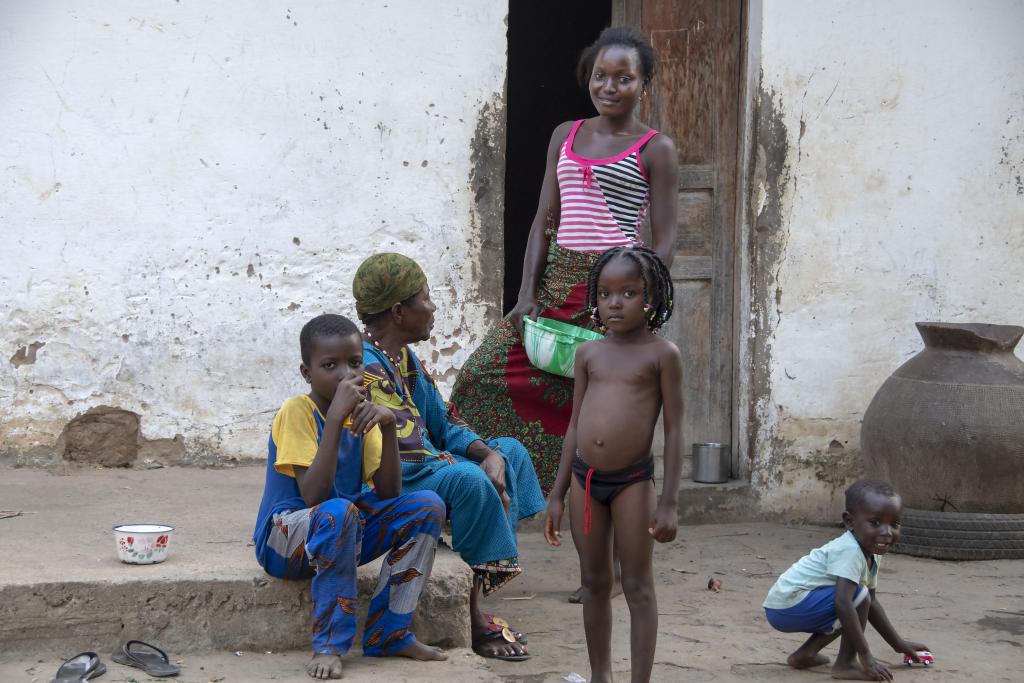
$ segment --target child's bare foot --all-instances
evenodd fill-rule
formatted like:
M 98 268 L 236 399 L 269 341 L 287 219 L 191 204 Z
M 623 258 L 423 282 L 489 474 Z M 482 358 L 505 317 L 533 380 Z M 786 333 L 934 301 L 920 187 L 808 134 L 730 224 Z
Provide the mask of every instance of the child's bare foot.
M 444 651 L 415 640 L 408 645 L 400 650 L 394 652 L 391 656 L 400 656 L 421 661 L 444 661 L 448 659 L 447 655 Z
M 838 662 L 833 666 L 831 674 L 833 679 L 850 680 L 879 680 L 869 676 L 861 667 L 856 664 L 849 664 L 841 666 Z
M 805 669 L 828 664 L 830 660 L 827 656 L 819 653 L 811 654 L 806 654 L 802 653 L 798 650 L 792 654 L 787 658 L 787 664 L 796 669 Z
M 338 679 L 342 678 L 342 662 L 339 656 L 328 654 L 315 654 L 306 668 L 308 675 L 317 679 Z
M 568 597 L 568 602 L 574 604 L 582 604 L 583 598 L 583 587 L 581 586 Z M 611 594 L 611 598 L 614 598 L 623 593 L 620 577 L 617 574 L 613 583 Z

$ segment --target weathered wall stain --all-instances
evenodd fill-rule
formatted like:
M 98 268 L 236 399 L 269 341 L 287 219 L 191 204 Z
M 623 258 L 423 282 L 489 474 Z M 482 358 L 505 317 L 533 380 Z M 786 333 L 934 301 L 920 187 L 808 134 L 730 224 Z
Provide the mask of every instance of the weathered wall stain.
M 818 12 L 793 3 L 763 3 L 759 55 L 760 74 L 753 121 L 749 198 L 749 311 L 747 368 L 751 396 L 748 411 L 752 480 L 764 510 L 820 521 L 837 518 L 845 485 L 864 473 L 860 463 L 859 431 L 864 411 L 883 379 L 922 346 L 913 322 L 939 320 L 1022 324 L 1024 300 L 1014 294 L 1024 286 L 1024 182 L 1019 182 L 1024 152 L 1019 102 L 1024 91 L 1024 46 L 1010 27 L 1024 23 L 1024 6 L 1018 3 L 972 7 L 928 4 L 928 26 L 845 3 Z M 986 36 L 986 50 L 974 50 L 956 40 L 964 31 Z M 950 46 L 939 60 L 928 57 L 938 44 Z M 795 25 L 807 39 L 792 40 Z M 889 54 L 884 65 L 869 55 Z M 843 25 L 841 39 L 833 31 Z
M 788 131 L 784 119 L 783 104 L 773 92 L 762 89 L 758 95 L 753 143 L 756 151 L 750 187 L 754 232 L 750 245 L 751 298 L 749 368 L 753 400 L 750 405 L 749 423 L 753 480 L 759 488 L 768 485 L 767 479 L 775 485 L 781 484 L 782 473 L 779 463 L 784 445 L 775 437 L 773 420 L 769 413 L 772 396 L 772 346 L 774 330 L 781 316 L 781 291 L 777 286 L 779 269 L 784 256 L 789 227 L 784 209 L 784 202 L 791 181 Z
M 831 450 L 811 450 L 790 440 L 780 439 L 772 446 L 779 450 L 776 458 L 774 476 L 778 479 L 773 489 L 766 492 L 771 500 L 765 501 L 768 511 L 780 514 L 787 519 L 820 522 L 837 522 L 836 504 L 843 499 L 843 493 L 849 484 L 865 474 L 859 451 L 839 454 Z
M 808 128 L 802 109 L 807 89 L 799 99 L 799 132 L 794 144 L 786 124 L 787 116 L 785 99 L 774 90 L 762 88 L 758 94 L 754 135 L 755 155 L 750 187 L 754 232 L 750 245 L 751 291 L 749 371 L 753 398 L 749 416 L 750 451 L 752 480 L 767 511 L 783 514 L 790 518 L 828 519 L 833 505 L 847 485 L 863 473 L 858 448 L 846 448 L 839 438 L 849 427 L 831 419 L 804 419 L 779 404 L 775 383 L 780 375 L 788 381 L 801 381 L 784 366 L 779 374 L 773 352 L 778 328 L 784 318 L 783 272 L 792 231 L 807 228 L 793 223 L 793 214 L 800 187 L 803 138 Z M 806 491 L 814 492 L 804 500 L 800 493 Z M 828 443 L 826 448 L 814 445 Z
M 10 358 L 10 362 L 12 366 L 17 367 L 34 364 L 36 361 L 38 350 L 45 346 L 45 342 L 35 341 L 28 345 L 20 347 Z
M 474 208 L 471 218 L 471 232 L 480 254 L 479 267 L 473 269 L 471 281 L 476 284 L 479 297 L 491 304 L 485 318 L 488 325 L 494 325 L 501 316 L 502 287 L 504 275 L 504 232 L 503 228 L 506 125 L 505 93 L 498 93 L 480 108 L 471 145 L 469 182 L 473 192 Z
M 12 462 L 63 465 L 60 435 L 75 417 L 96 406 L 114 406 L 141 418 L 136 467 L 147 460 L 201 465 L 265 459 L 267 431 L 280 401 L 304 388 L 298 375 L 297 332 L 309 317 L 328 311 L 354 315 L 350 281 L 360 261 L 375 250 L 398 250 L 421 261 L 439 306 L 433 340 L 416 347 L 424 360 L 439 351 L 432 370 L 446 392 L 458 367 L 500 313 L 506 5 L 482 2 L 471 13 L 455 5 L 429 6 L 408 0 L 370 5 L 355 14 L 333 3 L 308 3 L 284 25 L 279 14 L 240 25 L 234 20 L 249 7 L 241 0 L 205 7 L 189 3 L 162 4 L 145 17 L 146 31 L 127 23 L 123 0 L 72 11 L 60 4 L 31 3 L 12 8 L 9 31 L 0 43 L 0 80 L 14 85 L 0 100 L 0 125 L 19 134 L 0 146 L 0 233 L 0 291 L 0 338 L 9 361 L 0 368 L 0 452 Z M 86 59 L 75 48 L 89 43 L 109 47 Z M 424 57 L 410 67 L 409 53 Z
M 1001 141 L 999 165 L 1006 169 L 1006 179 L 1000 183 L 1000 189 L 1009 188 L 1019 196 L 1024 196 L 1024 114 L 1018 111 L 1010 114 L 1005 121 L 1006 131 L 1001 137 Z M 1024 100 L 1024 92 L 1021 92 L 1020 99 Z

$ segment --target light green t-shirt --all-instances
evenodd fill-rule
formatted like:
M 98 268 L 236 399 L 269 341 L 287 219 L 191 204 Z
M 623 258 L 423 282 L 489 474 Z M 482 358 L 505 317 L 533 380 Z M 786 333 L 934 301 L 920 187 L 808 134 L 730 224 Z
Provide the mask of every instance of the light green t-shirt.
M 874 555 L 871 567 L 852 532 L 847 532 L 819 548 L 813 550 L 794 564 L 780 576 L 767 595 L 762 607 L 777 609 L 785 609 L 797 605 L 814 589 L 835 585 L 840 577 L 865 586 L 870 590 L 876 588 L 880 556 Z

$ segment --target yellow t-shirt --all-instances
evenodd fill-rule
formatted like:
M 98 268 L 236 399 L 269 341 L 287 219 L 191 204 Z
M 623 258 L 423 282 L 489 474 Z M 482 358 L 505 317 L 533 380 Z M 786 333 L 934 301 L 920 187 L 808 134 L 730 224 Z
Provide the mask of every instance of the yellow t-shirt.
M 271 435 L 276 448 L 275 470 L 287 476 L 295 477 L 293 466 L 307 467 L 311 465 L 316 454 L 325 419 L 313 401 L 306 394 L 287 399 L 274 418 Z M 362 436 L 362 480 L 372 487 L 374 475 L 380 467 L 382 448 L 382 435 L 378 426 L 374 426 L 369 432 Z M 342 425 L 347 429 L 351 427 L 351 418 L 346 418 Z M 353 435 L 349 432 L 352 438 L 359 439 L 358 435 Z

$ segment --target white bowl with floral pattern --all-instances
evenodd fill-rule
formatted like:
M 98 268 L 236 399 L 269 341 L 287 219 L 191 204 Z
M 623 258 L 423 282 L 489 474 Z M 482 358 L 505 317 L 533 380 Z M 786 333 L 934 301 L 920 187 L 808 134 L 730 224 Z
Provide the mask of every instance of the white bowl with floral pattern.
M 133 564 L 150 564 L 163 562 L 167 556 L 170 536 L 174 529 L 170 526 L 158 524 L 128 524 L 113 527 L 118 557 L 122 562 Z

